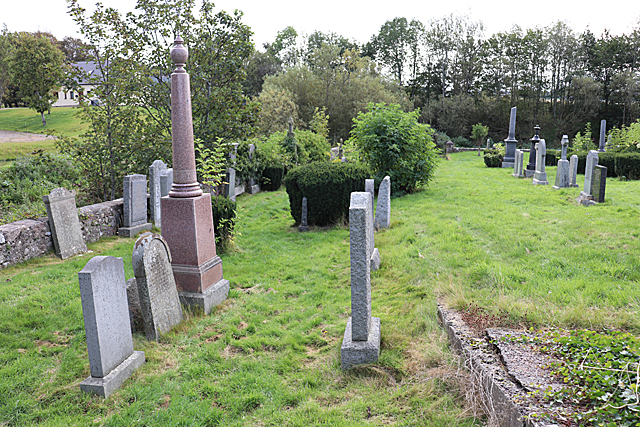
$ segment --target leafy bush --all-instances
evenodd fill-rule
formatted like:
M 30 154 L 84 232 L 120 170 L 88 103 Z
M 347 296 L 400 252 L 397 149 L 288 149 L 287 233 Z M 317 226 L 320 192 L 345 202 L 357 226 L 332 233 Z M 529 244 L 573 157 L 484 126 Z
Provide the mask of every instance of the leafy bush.
M 619 129 L 614 128 L 610 131 L 611 147 L 607 149 L 608 152 L 612 151 L 617 152 L 633 152 L 635 153 L 640 152 L 640 119 L 627 127 L 623 127 Z
M 225 197 L 219 196 L 217 197 L 212 197 L 212 211 L 216 244 L 219 249 L 223 251 L 228 248 L 233 241 L 235 234 L 234 230 L 236 217 L 236 203 Z
M 483 157 L 486 167 L 500 167 L 503 159 L 503 155 L 500 155 L 499 151 L 494 149 L 489 150 L 485 150 Z
M 287 174 L 284 181 L 289 198 L 292 216 L 299 225 L 301 218 L 301 206 L 303 197 L 307 197 L 308 215 L 308 224 L 322 226 L 348 220 L 350 197 L 351 192 L 358 191 L 364 191 L 364 182 L 370 175 L 368 169 L 363 165 L 351 163 L 335 163 L 315 162 L 291 170 Z
M 355 125 L 351 132 L 351 137 L 354 141 L 356 146 L 360 149 L 365 161 L 371 168 L 377 180 L 381 180 L 384 176 L 389 175 L 391 179 L 393 193 L 414 191 L 418 187 L 429 182 L 433 177 L 436 164 L 435 145 L 433 141 L 433 130 L 427 125 L 418 123 L 419 110 L 407 113 L 403 112 L 398 104 L 375 104 L 369 103 L 367 113 L 360 112 L 354 120 Z
M 283 165 L 270 165 L 272 166 L 267 166 L 263 169 L 262 174 L 260 181 L 261 189 L 267 191 L 277 191 L 280 187 L 282 185 L 282 181 L 284 177 L 285 169 Z
M 469 148 L 474 146 L 474 143 L 468 139 L 462 136 L 461 136 L 456 137 L 450 140 L 454 143 L 454 146 L 460 147 L 464 147 Z

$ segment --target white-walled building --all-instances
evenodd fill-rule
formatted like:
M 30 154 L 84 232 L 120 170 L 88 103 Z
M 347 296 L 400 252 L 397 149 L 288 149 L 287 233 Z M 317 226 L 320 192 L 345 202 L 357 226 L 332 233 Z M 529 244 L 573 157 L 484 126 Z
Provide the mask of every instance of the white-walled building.
M 64 87 L 62 87 L 56 92 L 58 99 L 53 105 L 53 107 L 74 107 L 79 105 L 79 101 L 87 97 L 93 102 L 97 101 L 97 98 L 91 96 L 94 85 L 89 83 L 89 78 L 99 72 L 96 67 L 96 64 L 92 61 L 83 61 L 72 64 L 72 66 L 81 70 L 84 76 L 79 83 L 79 88 L 71 89 Z

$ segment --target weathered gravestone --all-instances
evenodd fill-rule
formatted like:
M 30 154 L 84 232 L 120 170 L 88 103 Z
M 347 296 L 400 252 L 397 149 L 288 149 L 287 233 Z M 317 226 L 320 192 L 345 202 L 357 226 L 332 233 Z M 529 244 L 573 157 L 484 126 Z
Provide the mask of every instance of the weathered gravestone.
M 536 161 L 536 171 L 534 177 L 532 181 L 533 185 L 548 185 L 547 176 L 545 169 L 546 153 L 546 143 L 544 139 L 540 139 L 540 140 L 536 145 L 537 158 Z
M 130 323 L 132 332 L 144 332 L 144 322 L 141 311 L 140 304 L 139 294 L 136 279 L 134 277 L 127 280 L 126 285 L 127 299 L 129 310 Z
M 298 228 L 300 232 L 307 232 L 309 231 L 308 222 L 308 207 L 307 198 L 303 197 L 302 201 L 301 214 L 301 222 Z
M 145 361 L 144 352 L 134 350 L 128 309 L 123 259 L 105 256 L 98 256 L 91 259 L 78 274 L 91 375 L 79 385 L 82 391 L 107 397 L 120 387 L 125 380 Z
M 556 177 L 554 186 L 551 188 L 556 189 L 565 188 L 569 187 L 569 168 L 570 166 L 569 161 L 566 160 L 566 156 L 568 143 L 568 136 L 564 135 L 561 142 L 562 146 L 562 152 L 561 159 L 558 161 Z
M 125 237 L 131 237 L 136 235 L 142 231 L 152 229 L 152 224 L 147 222 L 147 183 L 145 175 L 137 174 L 124 176 L 123 201 L 123 220 L 124 226 L 118 229 L 118 235 Z
M 605 203 L 606 180 L 607 172 L 607 167 L 599 165 L 595 166 L 594 174 L 593 191 L 594 201 L 598 203 Z
M 505 154 L 503 158 L 502 167 L 505 168 L 510 168 L 514 167 L 515 159 L 515 152 L 517 140 L 516 141 L 515 137 L 516 115 L 517 107 L 511 107 L 510 117 L 509 130 L 508 138 L 504 140 L 505 144 Z
M 516 149 L 515 154 L 515 158 L 514 173 L 511 175 L 518 178 L 522 178 L 524 177 L 523 172 L 523 168 L 524 154 L 522 150 Z
M 57 255 L 63 259 L 66 259 L 79 253 L 83 253 L 87 251 L 87 247 L 83 239 L 75 199 L 75 191 L 69 191 L 63 188 L 56 188 L 48 195 L 42 196 L 45 205 L 55 250 Z
M 390 180 L 390 176 L 385 176 L 380 185 L 378 191 L 378 197 L 375 215 L 374 228 L 377 230 L 383 228 L 390 228 L 390 192 L 391 194 Z
M 371 316 L 370 256 L 372 243 L 370 238 L 371 218 L 369 211 L 371 209 L 370 196 L 368 192 L 353 192 L 351 196 L 349 213 L 351 273 L 351 316 L 348 320 L 341 348 L 341 368 L 345 370 L 360 364 L 373 363 L 378 360 L 380 351 L 380 319 Z
M 160 179 L 160 193 L 161 197 L 168 196 L 172 186 L 173 182 L 173 167 L 161 172 Z
M 594 150 L 590 150 L 587 156 L 585 170 L 585 175 L 584 188 L 581 192 L 579 197 L 577 198 L 577 202 L 587 206 L 594 203 L 593 200 L 593 181 L 594 177 L 595 167 L 598 163 L 598 152 Z
M 365 179 L 365 191 L 370 194 L 370 199 L 371 207 L 370 211 L 371 219 L 370 235 L 372 252 L 370 257 L 371 263 L 371 271 L 375 271 L 379 269 L 380 263 L 380 256 L 378 248 L 375 248 L 374 228 L 373 224 L 375 220 L 374 217 L 374 211 L 375 183 L 374 179 Z
M 606 140 L 605 142 L 606 134 L 606 120 L 602 119 L 604 120 L 601 120 L 600 132 L 599 143 L 599 147 L 598 151 L 601 152 L 605 152 L 605 146 Z
M 166 164 L 160 160 L 155 160 L 149 168 L 149 186 L 151 219 L 156 227 L 161 227 L 161 199 L 162 195 L 161 186 L 161 174 L 167 170 Z
M 527 179 L 535 175 L 537 159 L 536 145 L 540 140 L 539 134 L 540 130 L 540 126 L 537 124 L 534 128 L 534 136 L 530 140 L 529 162 L 528 163 L 524 174 Z
M 249 181 L 248 183 L 247 192 L 250 194 L 255 194 L 259 192 L 260 192 L 260 187 L 256 180 L 256 178 L 252 176 Z M 255 155 L 255 145 L 253 144 L 249 144 L 249 157 L 250 161 Z
M 570 159 L 569 172 L 569 187 L 580 187 L 577 183 L 577 174 L 578 160 L 578 156 L 576 155 L 572 155 Z
M 171 257 L 168 246 L 162 237 L 156 234 L 146 233 L 138 238 L 134 246 L 132 257 L 132 263 L 139 295 L 140 307 L 144 323 L 145 332 L 147 339 L 158 341 L 162 335 L 183 321 L 183 314 L 171 265 Z

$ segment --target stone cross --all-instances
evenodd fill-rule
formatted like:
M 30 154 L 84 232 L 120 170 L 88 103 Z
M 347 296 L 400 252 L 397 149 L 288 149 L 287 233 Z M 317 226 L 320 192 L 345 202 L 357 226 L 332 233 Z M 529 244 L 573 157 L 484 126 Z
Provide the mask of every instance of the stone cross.
M 515 137 L 516 115 L 517 107 L 511 107 L 510 117 L 509 132 L 508 138 L 504 140 L 506 146 L 505 149 L 505 153 L 502 164 L 503 169 L 509 167 L 509 168 L 514 167 L 515 157 L 515 150 L 517 141 Z
M 301 222 L 298 228 L 299 232 L 305 232 L 309 231 L 308 222 L 308 205 L 307 198 L 303 196 L 302 203 L 301 218 Z
M 46 210 L 55 250 L 57 255 L 63 259 L 66 259 L 79 253 L 83 253 L 87 251 L 87 247 L 83 239 L 75 199 L 75 191 L 69 191 L 63 188 L 56 188 L 48 195 L 42 196 Z
M 355 365 L 374 362 L 378 360 L 380 349 L 380 319 L 371 316 L 370 256 L 372 243 L 369 230 L 372 226 L 370 212 L 371 207 L 370 196 L 369 192 L 353 192 L 351 196 L 349 214 L 350 241 L 351 277 L 351 303 L 352 311 L 351 316 L 348 320 L 341 349 L 341 366 L 344 371 Z
M 134 246 L 132 257 L 132 262 L 139 298 L 140 308 L 144 322 L 144 328 L 147 339 L 157 341 L 161 336 L 183 321 L 183 314 L 179 299 L 178 293 L 171 266 L 171 257 L 167 243 L 157 234 L 146 233 L 139 237 Z
M 577 174 L 578 160 L 578 156 L 574 154 L 575 155 L 572 155 L 570 159 L 569 174 L 569 187 L 574 187 L 576 188 L 580 186 L 577 183 Z
M 365 179 L 365 191 L 370 194 L 371 210 L 370 209 L 372 227 L 370 229 L 370 238 L 372 243 L 371 246 L 372 252 L 370 256 L 371 262 L 371 271 L 375 271 L 379 269 L 380 263 L 380 257 L 379 252 L 377 248 L 375 248 L 374 235 L 374 229 L 373 224 L 375 219 L 374 216 L 374 210 L 375 184 L 374 179 Z
M 78 274 L 91 375 L 79 385 L 82 391 L 107 397 L 120 387 L 125 380 L 145 361 L 144 352 L 134 351 L 127 301 L 124 267 L 122 258 L 98 256 L 91 259 Z
M 547 176 L 545 169 L 546 153 L 546 143 L 544 139 L 540 139 L 540 140 L 536 145 L 537 156 L 536 163 L 536 171 L 534 177 L 532 181 L 533 185 L 548 185 Z
M 156 227 L 161 227 L 161 199 L 162 195 L 161 182 L 161 174 L 168 169 L 166 165 L 162 160 L 155 160 L 149 167 L 149 183 L 150 205 L 151 218 Z
M 596 165 L 594 171 L 594 176 L 593 191 L 594 201 L 598 203 L 604 203 L 605 201 L 606 182 L 607 172 L 607 167 L 599 165 Z
M 599 147 L 598 151 L 601 152 L 605 152 L 606 134 L 606 120 L 602 119 L 604 120 L 601 120 L 600 132 L 599 143 Z
M 390 197 L 391 193 L 390 180 L 390 176 L 385 176 L 380 185 L 378 191 L 378 198 L 375 215 L 374 226 L 376 230 L 383 228 L 390 228 Z
M 536 125 L 534 128 L 535 134 L 530 140 L 530 144 L 529 161 L 526 168 L 525 175 L 528 178 L 534 176 L 536 169 L 536 162 L 537 156 L 536 149 L 536 145 L 540 140 L 539 134 L 540 130 L 540 126 Z
M 567 160 L 567 149 L 569 142 L 568 135 L 563 135 L 561 142 L 562 150 L 561 155 L 561 159 L 563 160 Z
M 175 45 L 171 50 L 171 57 L 176 67 L 171 76 L 171 99 L 173 170 L 173 183 L 168 196 L 161 199 L 162 222 L 162 236 L 168 244 L 172 258 L 172 268 L 181 301 L 209 314 L 212 309 L 226 299 L 229 291 L 229 282 L 223 278 L 222 261 L 216 253 L 211 197 L 209 193 L 203 193 L 197 181 L 193 133 L 189 76 L 183 68 L 189 56 L 181 37 L 176 36 Z
M 123 219 L 124 226 L 118 229 L 118 235 L 125 237 L 132 237 L 145 230 L 151 230 L 152 224 L 147 221 L 147 183 L 145 175 L 137 174 L 125 176 L 123 182 Z

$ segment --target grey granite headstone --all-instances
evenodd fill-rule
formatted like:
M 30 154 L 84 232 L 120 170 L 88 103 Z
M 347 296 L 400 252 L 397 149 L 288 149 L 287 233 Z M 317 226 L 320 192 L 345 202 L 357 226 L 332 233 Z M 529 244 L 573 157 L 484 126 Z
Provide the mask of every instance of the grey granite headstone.
M 511 175 L 518 178 L 522 178 L 524 177 L 523 172 L 524 153 L 522 150 L 516 149 L 515 154 L 515 158 L 514 173 Z
M 142 316 L 140 305 L 140 302 L 137 284 L 135 277 L 134 277 L 127 280 L 126 284 L 127 298 L 129 310 L 130 323 L 132 332 L 144 332 L 144 322 Z
M 380 318 L 371 317 L 370 255 L 372 243 L 370 238 L 371 216 L 369 210 L 371 209 L 370 194 L 366 192 L 353 192 L 351 196 L 349 214 L 351 271 L 351 302 L 352 314 L 348 321 L 341 348 L 341 366 L 344 371 L 355 365 L 376 362 L 379 356 L 380 346 Z
M 147 339 L 157 341 L 165 333 L 183 321 L 183 314 L 171 264 L 171 255 L 167 244 L 161 236 L 156 234 L 146 233 L 138 238 L 134 246 L 132 257 L 132 263 L 138 289 L 141 310 Z
M 561 152 L 561 159 L 563 160 L 567 160 L 567 149 L 569 142 L 568 135 L 563 135 L 561 142 L 562 151 Z
M 161 227 L 161 207 L 160 209 L 161 201 L 161 174 L 168 169 L 166 165 L 162 160 L 155 160 L 149 168 L 149 182 L 150 208 L 151 218 L 154 225 L 159 228 Z
M 308 222 L 308 205 L 307 198 L 303 197 L 302 201 L 301 222 L 298 228 L 299 232 L 305 232 L 309 231 Z
M 540 139 L 540 140 L 536 145 L 537 158 L 536 159 L 536 171 L 534 177 L 532 181 L 533 185 L 548 185 L 547 176 L 545 169 L 546 153 L 546 143 L 544 139 Z
M 569 167 L 570 165 L 568 160 L 559 159 L 558 163 L 556 177 L 554 186 L 551 188 L 556 189 L 565 188 L 569 187 Z
M 132 237 L 142 231 L 152 229 L 152 224 L 147 222 L 147 183 L 145 175 L 137 174 L 125 176 L 123 182 L 123 219 L 124 226 L 118 229 L 118 235 L 126 237 Z
M 45 205 L 55 250 L 57 255 L 63 259 L 66 259 L 79 253 L 83 253 L 87 251 L 87 247 L 83 239 L 75 199 L 75 191 L 69 191 L 63 188 L 56 188 L 48 195 L 42 196 Z
M 375 248 L 374 227 L 373 228 L 374 218 L 374 211 L 375 183 L 374 179 L 365 179 L 365 191 L 369 193 L 371 197 L 371 208 L 370 212 L 371 216 L 371 222 L 372 226 L 370 228 L 371 239 L 372 245 L 372 252 L 370 256 L 371 262 L 371 271 L 375 271 L 379 269 L 380 263 L 380 256 L 378 248 Z
M 598 152 L 594 150 L 590 150 L 587 156 L 585 170 L 585 176 L 584 187 L 576 201 L 582 204 L 587 206 L 594 203 L 593 198 L 593 183 L 594 177 L 595 167 L 598 163 Z
M 127 300 L 123 260 L 119 258 L 104 256 L 98 256 L 91 259 L 78 274 L 91 375 L 79 385 L 82 391 L 107 397 L 120 387 L 125 380 L 145 361 L 144 352 L 134 351 Z
M 248 184 L 247 191 L 250 194 L 255 194 L 261 191 L 258 183 L 256 181 L 255 177 L 251 177 Z M 249 144 L 249 158 L 251 159 L 254 157 L 255 153 L 255 145 L 253 144 Z
M 577 183 L 577 174 L 578 160 L 578 156 L 576 155 L 572 155 L 570 159 L 569 172 L 569 187 L 574 187 L 576 188 L 580 186 Z
M 378 197 L 375 215 L 374 228 L 377 230 L 383 228 L 390 228 L 390 197 L 391 193 L 390 178 L 389 176 L 385 176 L 380 185 L 378 191 Z
M 173 167 L 161 172 L 160 179 L 160 191 L 161 197 L 168 196 L 172 186 L 173 182 Z
M 606 182 L 607 172 L 607 167 L 599 165 L 595 165 L 594 176 L 593 191 L 594 201 L 598 203 L 604 203 L 605 201 Z
M 606 135 L 606 120 L 602 119 L 604 120 L 601 120 L 600 133 L 599 143 L 599 147 L 598 151 L 601 152 L 605 152 L 605 147 L 606 139 L 605 141 Z

